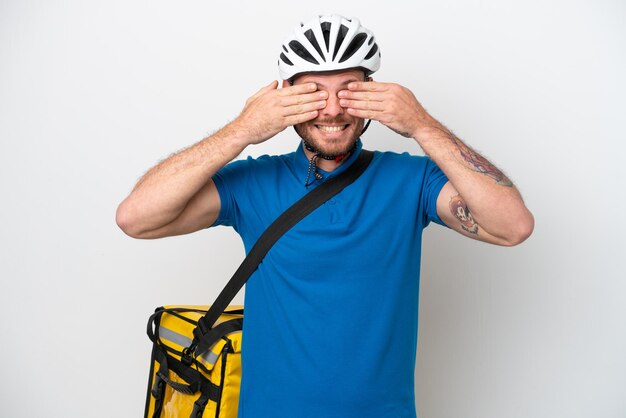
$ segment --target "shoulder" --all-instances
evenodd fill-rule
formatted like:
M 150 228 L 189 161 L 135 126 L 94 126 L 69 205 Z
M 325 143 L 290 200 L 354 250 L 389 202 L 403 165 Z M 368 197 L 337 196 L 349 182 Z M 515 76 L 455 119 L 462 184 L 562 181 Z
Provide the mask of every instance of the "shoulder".
M 400 153 L 391 151 L 382 151 L 377 150 L 373 151 L 376 158 L 386 162 L 394 162 L 410 164 L 428 160 L 430 160 L 427 156 L 410 154 L 409 152 L 404 152 Z
M 235 175 L 245 175 L 245 174 L 253 171 L 257 174 L 261 174 L 265 171 L 275 171 L 280 169 L 286 167 L 288 159 L 292 158 L 292 154 L 284 154 L 282 155 L 263 155 L 256 157 L 248 156 L 247 158 L 233 161 L 228 164 L 218 171 L 217 175 L 221 177 Z
M 432 160 L 429 157 L 421 155 L 413 155 L 407 152 L 399 153 L 388 151 L 374 151 L 374 162 L 381 168 L 388 169 L 392 169 L 396 171 L 400 171 L 404 170 L 409 171 L 413 171 L 417 169 L 426 169 L 430 166 L 436 166 Z
M 383 183 L 385 187 L 389 187 L 394 184 L 400 187 L 418 192 L 425 189 L 435 192 L 439 190 L 448 179 L 443 172 L 428 156 L 420 155 L 414 155 L 407 152 L 401 153 L 376 151 L 372 166 L 370 181 L 377 181 Z

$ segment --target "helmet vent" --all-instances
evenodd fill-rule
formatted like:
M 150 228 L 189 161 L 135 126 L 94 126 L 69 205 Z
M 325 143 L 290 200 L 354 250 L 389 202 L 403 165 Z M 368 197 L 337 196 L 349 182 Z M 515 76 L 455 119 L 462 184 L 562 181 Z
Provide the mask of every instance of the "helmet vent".
M 362 33 L 358 33 L 353 39 L 344 53 L 339 62 L 341 63 L 347 60 L 354 55 L 355 52 L 364 44 L 368 34 Z
M 286 57 L 284 53 L 281 53 L 280 58 L 282 61 L 291 66 L 293 66 L 293 63 Z
M 342 24 L 339 29 L 337 36 L 335 47 L 333 55 L 333 62 L 335 59 L 338 51 L 342 44 L 345 37 L 348 32 L 348 27 Z
M 329 22 L 324 22 L 321 24 L 321 28 L 325 43 L 326 47 L 326 50 L 330 52 L 330 33 L 331 23 Z
M 364 59 L 366 60 L 369 59 L 374 56 L 377 51 L 378 51 L 378 47 L 377 44 L 374 44 L 374 45 L 365 57 Z
M 309 29 L 304 34 L 306 37 L 311 43 L 322 58 L 323 54 L 320 46 L 317 41 L 313 32 L 313 30 Z
M 294 40 L 290 42 L 289 41 L 289 45 L 294 52 L 303 59 L 309 62 L 314 64 L 319 65 L 319 63 L 306 49 L 300 42 Z

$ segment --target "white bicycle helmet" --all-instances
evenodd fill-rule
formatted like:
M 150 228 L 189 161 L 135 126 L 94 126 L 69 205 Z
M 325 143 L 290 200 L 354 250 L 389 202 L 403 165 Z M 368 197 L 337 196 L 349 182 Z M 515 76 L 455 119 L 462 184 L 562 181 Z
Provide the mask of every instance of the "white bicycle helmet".
M 379 69 L 381 54 L 371 31 L 360 25 L 359 20 L 354 18 L 350 19 L 337 15 L 319 16 L 297 26 L 289 38 L 283 43 L 281 52 L 278 62 L 280 77 L 284 80 L 291 80 L 298 74 L 309 72 L 320 72 L 359 68 L 363 69 L 368 76 Z

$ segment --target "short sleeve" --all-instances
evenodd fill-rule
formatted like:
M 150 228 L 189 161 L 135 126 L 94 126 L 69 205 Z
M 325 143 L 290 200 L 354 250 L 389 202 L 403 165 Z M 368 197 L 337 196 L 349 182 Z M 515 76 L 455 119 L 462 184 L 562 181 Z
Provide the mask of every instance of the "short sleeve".
M 426 214 L 425 225 L 426 225 L 431 221 L 444 226 L 446 225 L 437 214 L 437 200 L 440 192 L 444 185 L 448 182 L 448 178 L 438 166 L 428 157 L 425 169 L 423 185 L 422 202 Z
M 248 181 L 249 175 L 249 160 L 243 160 L 230 163 L 218 171 L 212 178 L 216 186 L 220 199 L 220 212 L 217 219 L 212 226 L 216 226 L 220 225 L 227 226 L 232 226 L 237 230 L 241 219 L 241 213 L 238 206 L 236 197 L 240 190 L 244 189 Z

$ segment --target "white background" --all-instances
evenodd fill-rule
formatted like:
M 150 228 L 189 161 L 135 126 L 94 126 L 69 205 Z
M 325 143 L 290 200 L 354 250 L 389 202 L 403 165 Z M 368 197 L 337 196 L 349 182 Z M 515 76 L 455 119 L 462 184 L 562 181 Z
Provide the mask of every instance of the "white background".
M 315 14 L 336 12 L 360 18 L 376 35 L 384 59 L 376 79 L 406 84 L 433 115 L 500 167 L 517 183 L 536 219 L 536 231 L 527 242 L 510 250 L 473 242 L 435 225 L 424 236 L 416 394 L 420 418 L 626 417 L 626 315 L 625 252 L 624 123 L 626 87 L 626 3 L 620 0 L 582 1 L 356 1 L 307 3 L 290 1 L 67 1 L 1 0 L 0 5 L 0 311 L 0 417 L 140 417 L 143 413 L 150 347 L 144 328 L 148 316 L 157 305 L 178 303 L 209 304 L 243 258 L 243 247 L 233 230 L 222 228 L 155 242 L 128 239 L 114 224 L 115 208 L 149 166 L 233 120 L 250 95 L 277 77 L 276 64 L 281 42 L 296 23 Z M 417 145 L 374 123 L 364 138 L 365 148 L 422 153 Z M 292 151 L 298 142 L 291 129 L 270 141 L 245 151 L 252 155 Z

